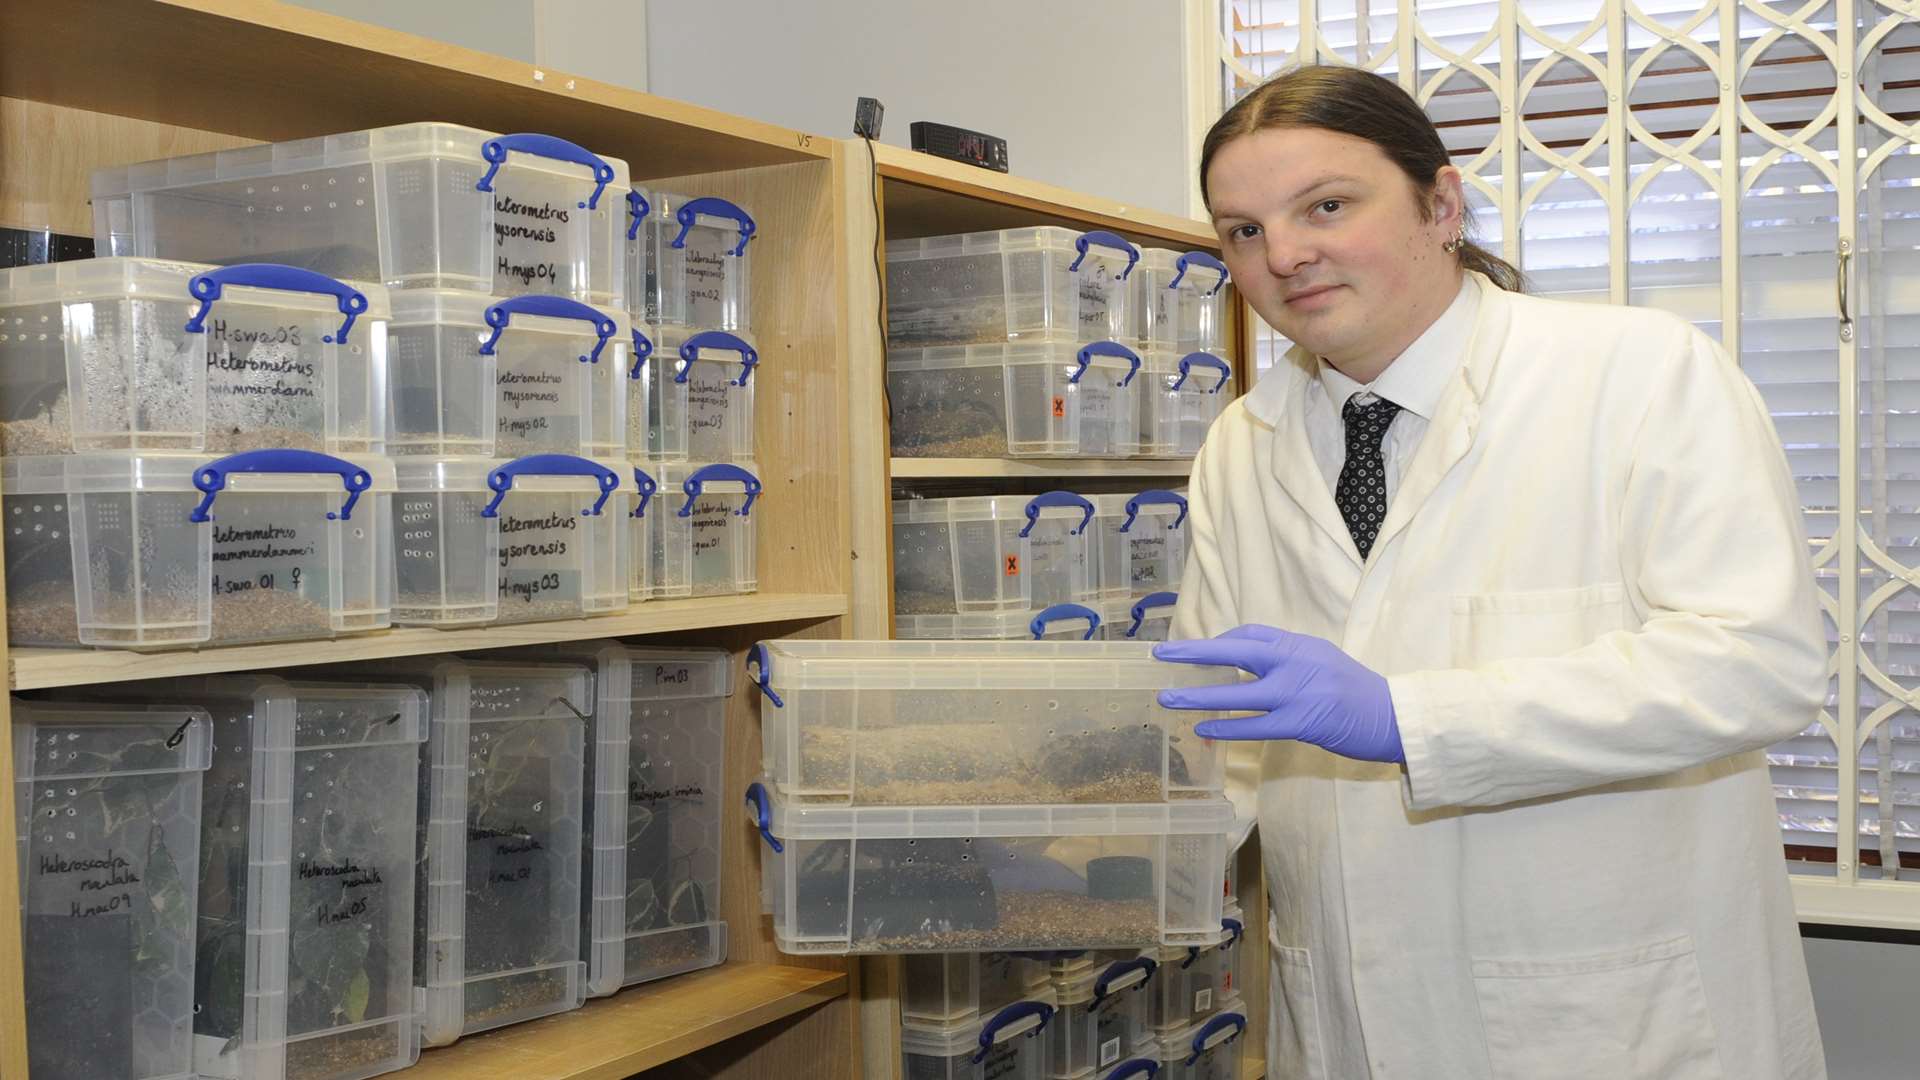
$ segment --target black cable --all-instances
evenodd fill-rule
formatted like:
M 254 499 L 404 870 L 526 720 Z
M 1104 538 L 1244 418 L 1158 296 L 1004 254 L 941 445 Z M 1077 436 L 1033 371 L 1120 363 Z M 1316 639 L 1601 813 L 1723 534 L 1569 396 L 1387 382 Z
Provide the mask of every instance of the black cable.
M 887 346 L 887 336 L 883 254 L 885 241 L 881 233 L 881 219 L 880 182 L 877 170 L 877 159 L 871 137 L 862 136 L 868 150 L 870 166 L 870 182 L 875 234 L 873 255 L 876 280 L 876 320 L 882 357 L 882 380 L 881 387 L 888 425 L 886 452 L 890 453 L 891 428 L 894 417 L 885 365 Z

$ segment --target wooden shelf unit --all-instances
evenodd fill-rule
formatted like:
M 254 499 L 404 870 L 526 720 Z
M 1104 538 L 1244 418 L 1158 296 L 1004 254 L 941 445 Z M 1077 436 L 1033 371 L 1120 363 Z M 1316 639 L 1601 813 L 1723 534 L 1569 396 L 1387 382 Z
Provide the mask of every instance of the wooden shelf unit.
M 840 276 L 848 233 L 841 148 L 837 142 L 269 0 L 80 0 L 57 8 L 34 0 L 0 0 L 0 225 L 91 235 L 91 170 L 162 157 L 416 121 L 456 122 L 495 131 L 545 131 L 628 161 L 634 180 L 649 187 L 729 197 L 751 208 L 760 224 L 753 251 L 761 267 L 808 266 L 808 274 L 756 273 L 752 315 L 761 355 L 756 433 L 764 495 L 756 505 L 760 594 L 646 603 L 619 617 L 449 631 L 407 628 L 330 641 L 157 653 L 22 649 L 5 654 L 12 688 L 27 692 L 154 676 L 250 670 L 603 637 L 670 634 L 669 641 L 743 651 L 761 636 L 845 637 L 851 592 L 846 331 L 851 308 Z M 465 1038 L 451 1048 L 428 1050 L 399 1080 L 447 1076 L 550 1080 L 623 1077 L 694 1053 L 701 1071 L 740 1080 L 785 1078 L 804 1060 L 810 1075 L 850 1080 L 855 1068 L 854 966 L 839 958 L 791 958 L 778 953 L 760 909 L 756 842 L 737 799 L 724 799 L 721 911 L 729 925 L 729 961 L 723 967 L 621 992 L 576 1012 Z M 19 920 L 0 918 L 0 1077 L 27 1076 Z M 754 695 L 736 691 L 728 703 L 725 791 L 740 791 L 761 767 Z M 19 910 L 11 790 L 0 813 L 0 912 Z M 7 703 L 0 698 L 0 777 L 13 775 Z
M 956 481 L 1023 489 L 1053 477 L 1086 482 L 1090 490 L 1114 490 L 1123 481 L 1185 482 L 1193 464 L 1187 459 L 956 459 L 891 457 L 885 385 L 883 244 L 889 240 L 1046 225 L 1113 231 L 1139 245 L 1219 252 L 1219 242 L 1210 225 L 891 146 L 854 139 L 842 142 L 847 181 L 844 200 L 850 231 L 842 272 L 851 305 L 846 323 L 850 350 L 849 393 L 851 423 L 855 426 L 852 458 L 853 638 L 892 637 L 891 502 L 895 480 L 930 486 Z M 860 971 L 861 1050 L 866 1080 L 898 1080 L 900 1068 L 898 995 L 902 969 L 896 958 L 868 957 Z M 1263 932 L 1247 934 L 1243 963 L 1252 973 L 1247 1001 L 1250 1012 L 1247 1046 L 1264 1047 L 1266 940 Z M 1228 352 L 1240 389 L 1249 385 L 1251 356 L 1246 315 L 1236 304 Z M 1258 883 L 1257 852 L 1251 844 L 1243 853 L 1242 880 Z M 1248 1050 L 1245 1076 L 1254 1080 L 1265 1074 L 1261 1049 Z M 1250 925 L 1265 926 L 1264 904 L 1241 897 Z

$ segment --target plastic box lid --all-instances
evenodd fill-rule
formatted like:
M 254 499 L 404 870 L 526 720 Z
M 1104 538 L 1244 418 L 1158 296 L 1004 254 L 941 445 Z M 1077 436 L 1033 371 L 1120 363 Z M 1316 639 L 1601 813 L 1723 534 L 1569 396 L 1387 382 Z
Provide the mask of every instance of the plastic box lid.
M 194 276 L 227 268 L 195 263 L 136 257 L 102 257 L 0 270 L 0 306 L 121 299 L 155 299 L 193 304 L 202 303 L 189 292 Z M 226 285 L 218 303 L 253 303 L 294 310 L 339 314 L 339 302 L 334 296 L 297 290 Z M 390 319 L 392 310 L 389 290 L 378 282 L 340 281 L 364 295 L 368 309 L 356 315 L 356 322 Z
M 896 638 L 903 640 L 988 640 L 1015 641 L 1034 640 L 1033 623 L 1043 613 L 1030 611 L 989 613 L 896 615 Z M 1085 624 L 1071 622 L 1072 615 L 1056 612 L 1056 622 L 1051 622 L 1046 629 L 1046 639 L 1085 640 L 1087 633 Z M 1109 625 L 1108 614 L 1095 612 L 1101 626 Z
M 888 262 L 1000 251 L 1009 252 L 1037 250 L 1078 254 L 1077 242 L 1084 233 L 1062 226 L 1038 226 L 994 231 L 983 231 L 924 238 L 887 241 L 886 255 Z M 1138 258 L 1140 248 L 1129 245 L 1122 249 L 1095 240 L 1089 246 L 1091 252 L 1110 258 Z
M 1176 1031 L 1164 1031 L 1157 1034 L 1158 1059 L 1166 1063 L 1184 1062 L 1198 1053 L 1214 1050 L 1239 1038 L 1247 1026 L 1244 1001 L 1236 994 L 1223 999 L 1217 1013 L 1204 1021 Z
M 1233 830 L 1235 813 L 1224 798 L 1182 800 L 1174 803 L 893 807 L 801 806 L 770 796 L 771 813 L 767 832 L 780 840 L 899 839 L 908 838 L 1129 836 L 1230 834 Z M 755 787 L 772 792 L 763 780 Z
M 500 134 L 448 123 L 413 123 L 157 160 L 93 171 L 92 197 L 109 198 L 133 192 L 366 163 L 424 157 L 454 158 L 483 166 L 482 145 Z M 534 155 L 518 154 L 511 159 L 515 168 L 578 179 L 586 167 Z M 606 188 L 623 194 L 631 186 L 627 163 L 619 158 L 601 157 L 614 173 Z
M 770 670 L 762 673 L 778 691 L 873 689 L 1092 689 L 1155 690 L 1220 682 L 1219 673 L 1187 665 L 1153 660 L 1151 643 L 1063 641 L 1020 642 L 857 642 L 781 640 L 763 642 Z
M 1108 997 L 1121 991 L 1139 987 L 1153 977 L 1158 966 L 1157 959 L 1144 956 L 1104 963 L 1090 956 L 1090 962 L 1053 975 L 1052 984 L 1055 1001 L 1061 1008 L 1093 1001 L 1096 996 Z
M 15 741 L 14 779 L 18 786 L 56 777 L 69 779 L 201 771 L 210 767 L 212 719 L 204 709 L 192 708 L 31 701 L 15 697 L 11 704 Z
M 223 460 L 223 456 L 204 453 L 112 452 L 85 453 L 0 459 L 0 488 L 7 494 L 68 494 L 128 492 L 132 491 L 189 492 L 197 490 L 193 481 L 200 468 Z M 344 491 L 342 478 L 332 473 L 235 473 L 227 476 L 224 491 L 238 493 L 280 493 L 322 491 Z M 337 455 L 338 459 L 371 473 L 372 482 L 366 494 L 390 494 L 396 489 L 395 468 L 391 458 L 371 455 Z M 287 453 L 283 451 L 255 451 L 246 453 Z
M 895 500 L 892 504 L 894 525 L 1000 520 L 1018 523 L 1027 520 L 1027 507 L 1035 501 L 1034 495 L 996 495 Z M 1085 518 L 1084 509 L 1074 506 L 1042 506 L 1036 508 L 1041 519 Z
M 1139 249 L 1140 257 L 1135 272 L 1145 271 L 1164 272 L 1169 275 L 1179 274 L 1180 269 L 1179 262 L 1191 255 L 1204 255 L 1211 258 L 1211 252 L 1189 252 L 1171 249 L 1144 246 Z M 1198 260 L 1189 260 L 1186 274 L 1180 278 L 1182 286 L 1191 283 L 1197 290 L 1217 289 L 1216 281 L 1222 285 L 1231 281 L 1230 275 Z
M 392 467 L 396 477 L 396 490 L 406 492 L 437 491 L 479 493 L 492 491 L 489 480 L 493 473 L 517 459 L 471 456 L 431 457 L 410 457 L 393 458 Z M 575 492 L 597 499 L 602 486 L 595 476 L 528 473 L 515 476 L 506 497 L 513 492 Z M 630 462 L 562 454 L 566 457 L 576 457 L 611 470 L 620 480 L 612 494 L 632 494 L 636 491 Z
M 1064 367 L 1078 367 L 1082 361 L 1081 352 L 1089 343 L 1078 337 L 1055 332 L 1047 335 L 1027 335 L 1016 341 L 966 345 L 950 345 L 889 349 L 885 363 L 890 373 L 970 367 L 1005 367 L 1037 364 Z M 1136 365 L 1124 357 L 1090 352 L 1085 358 L 1088 373 L 1081 379 L 1092 378 L 1096 372 L 1116 384 Z M 1115 343 L 1137 358 L 1139 354 L 1127 343 Z
M 520 297 L 501 297 L 466 290 L 421 288 L 395 290 L 388 296 L 395 325 L 423 323 L 441 323 L 473 328 L 480 333 L 490 333 L 489 311 L 495 306 Z M 527 332 L 595 337 L 599 332 L 583 319 L 560 316 L 512 313 L 501 343 L 507 343 L 513 333 Z M 617 306 L 589 304 L 583 301 L 572 301 L 615 323 L 615 331 L 607 337 L 608 345 L 629 345 L 631 326 L 628 314 Z M 604 350 L 598 362 L 609 362 L 611 353 Z
M 1021 1036 L 1043 1029 L 1056 1012 L 1051 989 L 1039 988 L 1026 999 L 1007 1006 L 995 1013 L 974 1018 L 959 1024 L 943 1025 L 902 1022 L 900 1038 L 903 1053 L 943 1058 L 975 1054 L 982 1048 L 981 1037 L 987 1033 L 988 1045 L 999 1045 Z

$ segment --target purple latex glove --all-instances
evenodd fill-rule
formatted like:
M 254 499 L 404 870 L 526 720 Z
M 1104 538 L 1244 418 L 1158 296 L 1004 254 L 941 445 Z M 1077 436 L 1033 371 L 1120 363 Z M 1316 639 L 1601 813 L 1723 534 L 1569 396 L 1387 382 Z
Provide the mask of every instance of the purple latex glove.
M 1353 659 L 1329 641 L 1261 625 L 1245 625 L 1212 639 L 1162 642 L 1154 650 L 1155 658 L 1166 661 L 1236 667 L 1256 677 L 1257 681 L 1165 690 L 1157 696 L 1161 706 L 1173 709 L 1265 712 L 1263 717 L 1205 720 L 1194 727 L 1201 737 L 1228 740 L 1290 739 L 1310 743 L 1342 756 L 1360 760 L 1401 763 L 1405 758 L 1387 680 Z

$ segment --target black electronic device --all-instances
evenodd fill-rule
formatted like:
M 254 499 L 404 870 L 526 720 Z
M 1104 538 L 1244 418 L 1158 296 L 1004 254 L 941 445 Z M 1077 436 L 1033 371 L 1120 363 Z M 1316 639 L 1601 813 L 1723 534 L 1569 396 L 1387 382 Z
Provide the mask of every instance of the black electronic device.
M 1002 172 L 1008 172 L 1008 144 L 1001 138 L 939 123 L 920 121 L 911 124 L 911 145 L 914 150 Z
M 875 98 L 862 96 L 857 99 L 854 129 L 855 135 L 872 140 L 880 137 L 884 108 L 881 102 Z

